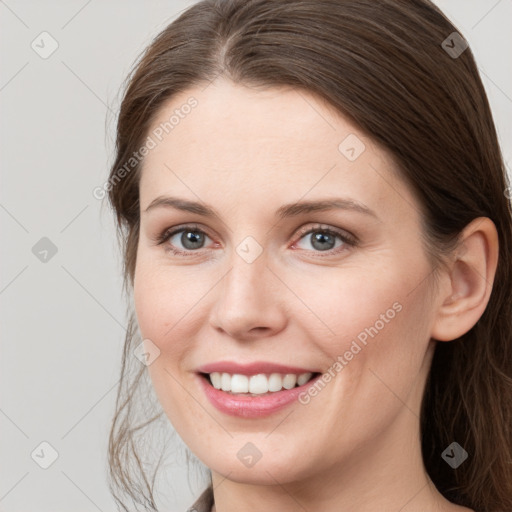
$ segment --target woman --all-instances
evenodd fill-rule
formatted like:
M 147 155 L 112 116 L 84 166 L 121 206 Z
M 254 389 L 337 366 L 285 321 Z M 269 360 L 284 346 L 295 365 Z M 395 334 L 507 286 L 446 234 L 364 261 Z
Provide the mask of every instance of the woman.
M 512 219 L 504 167 L 489 106 L 471 51 L 458 31 L 429 0 L 204 0 L 187 9 L 152 42 L 129 78 L 118 120 L 116 157 L 106 189 L 122 236 L 126 288 L 134 303 L 124 350 L 122 380 L 108 448 L 113 492 L 122 509 L 128 510 L 124 495 L 148 510 L 158 510 L 146 465 L 137 436 L 164 415 L 190 450 L 209 470 L 210 484 L 192 510 L 441 511 L 512 511 L 512 326 L 511 277 Z M 138 392 L 148 373 L 162 410 L 135 417 Z

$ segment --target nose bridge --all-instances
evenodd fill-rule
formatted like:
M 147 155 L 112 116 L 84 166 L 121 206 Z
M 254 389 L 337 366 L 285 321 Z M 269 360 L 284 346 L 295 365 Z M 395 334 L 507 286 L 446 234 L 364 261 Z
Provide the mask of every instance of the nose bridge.
M 262 237 L 257 235 L 260 240 L 251 235 L 247 235 L 247 226 L 245 229 L 246 236 L 240 236 L 236 229 L 232 233 L 233 237 L 233 241 L 241 240 L 230 248 L 230 254 L 228 255 L 230 271 L 224 278 L 223 289 L 223 295 L 228 299 L 232 298 L 236 300 L 259 301 L 262 292 L 264 296 L 264 288 L 268 285 L 267 280 L 269 271 L 266 267 L 269 262 L 269 253 L 264 247 Z
M 279 329 L 284 319 L 279 305 L 278 290 L 275 283 L 270 281 L 277 279 L 267 267 L 268 261 L 268 255 L 261 245 L 247 237 L 238 246 L 234 247 L 229 262 L 230 269 L 219 284 L 212 321 L 215 327 L 220 328 L 234 337 L 243 338 L 252 330 L 256 328 L 258 332 Z
M 254 255 L 242 242 L 233 252 L 230 259 L 230 270 L 224 279 L 221 288 L 221 296 L 218 300 L 226 302 L 231 310 L 234 306 L 242 313 L 246 307 L 249 308 L 256 305 L 263 306 L 266 298 L 269 299 L 268 294 L 268 285 L 269 271 L 267 267 L 268 258 L 266 253 L 263 252 L 253 259 Z

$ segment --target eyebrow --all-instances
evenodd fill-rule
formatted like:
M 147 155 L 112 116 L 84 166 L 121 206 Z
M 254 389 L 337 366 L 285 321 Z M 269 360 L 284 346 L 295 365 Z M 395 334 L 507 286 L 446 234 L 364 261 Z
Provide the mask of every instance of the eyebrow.
M 296 202 L 284 205 L 276 210 L 275 215 L 280 219 L 297 216 L 302 214 L 319 211 L 326 211 L 336 209 L 349 210 L 361 213 L 378 218 L 375 212 L 361 202 L 348 198 L 329 198 L 325 199 Z M 156 208 L 171 208 L 192 213 L 206 217 L 212 217 L 220 219 L 220 215 L 210 206 L 199 202 L 168 196 L 159 196 L 152 201 L 144 211 L 146 213 Z

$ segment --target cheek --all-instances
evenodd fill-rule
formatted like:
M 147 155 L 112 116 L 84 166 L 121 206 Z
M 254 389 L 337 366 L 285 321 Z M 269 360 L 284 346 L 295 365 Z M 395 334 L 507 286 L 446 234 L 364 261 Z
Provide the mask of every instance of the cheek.
M 160 354 L 147 368 L 156 394 L 166 414 L 175 427 L 184 432 L 190 427 L 184 419 L 196 416 L 195 402 L 191 401 L 186 391 L 187 385 L 181 372 L 188 369 L 187 356 L 193 346 L 194 332 L 197 327 L 197 318 L 194 322 L 197 307 L 190 311 L 192 305 L 198 301 L 197 292 L 187 291 L 195 288 L 186 285 L 176 273 L 157 271 L 152 265 L 145 265 L 144 260 L 139 260 L 135 274 L 133 298 L 137 321 L 142 338 L 149 340 L 160 349 Z
M 347 409 L 360 418 L 366 417 L 368 421 L 375 421 L 379 425 L 386 421 L 385 417 L 394 414 L 402 403 L 395 396 L 406 398 L 411 393 L 416 396 L 422 386 L 425 357 L 429 344 L 429 331 L 432 315 L 429 292 L 426 282 L 419 286 L 417 276 L 408 276 L 398 273 L 393 278 L 388 274 L 387 280 L 376 281 L 362 293 L 354 295 L 345 302 L 346 308 L 337 318 L 333 318 L 334 331 L 342 333 L 339 342 L 328 347 L 331 359 L 340 363 L 334 368 L 341 376 L 336 385 Z M 377 411 L 381 411 L 382 416 L 378 418 Z
M 175 267 L 167 266 L 161 262 L 147 261 L 143 258 L 138 261 L 135 273 L 133 299 L 138 325 L 142 336 L 151 340 L 160 349 L 162 356 L 160 363 L 165 359 L 166 367 L 179 366 L 185 366 L 179 369 L 187 369 L 186 356 L 195 349 L 194 343 L 205 319 L 207 299 L 208 294 L 215 282 L 215 276 L 211 279 L 198 279 L 197 271 L 193 266 L 185 267 Z
M 323 410 L 332 411 L 332 416 L 325 421 L 325 425 L 336 425 L 339 413 L 350 423 L 358 424 L 363 420 L 378 431 L 397 411 L 401 404 L 395 395 L 406 398 L 411 392 L 416 396 L 424 373 L 423 365 L 430 338 L 429 330 L 432 314 L 432 306 L 429 302 L 430 295 L 425 278 L 429 268 L 425 262 L 425 266 L 419 264 L 407 272 L 402 270 L 404 266 L 367 268 L 364 274 L 353 269 L 322 287 L 309 287 L 308 303 L 317 316 L 307 316 L 308 320 L 301 320 L 301 329 L 306 333 L 319 333 L 312 339 L 326 357 L 324 373 L 330 375 L 329 383 L 330 393 L 322 393 Z
M 406 273 L 399 264 L 394 267 L 383 267 L 349 268 L 321 280 L 310 279 L 303 281 L 302 288 L 297 280 L 294 289 L 300 297 L 305 297 L 304 301 L 312 314 L 304 315 L 295 314 L 295 320 L 301 322 L 304 332 L 318 332 L 317 342 L 321 343 L 325 352 L 333 356 L 350 349 L 353 341 L 359 341 L 361 346 L 365 346 L 365 342 L 389 339 L 387 343 L 398 344 L 405 342 L 404 337 L 398 334 L 414 331 L 424 331 L 423 320 L 428 319 L 428 306 L 425 295 L 425 285 L 418 286 L 422 276 L 428 275 L 428 266 Z
M 397 266 L 395 272 L 367 274 L 365 279 L 352 279 L 347 277 L 331 284 L 309 298 L 319 306 L 315 313 L 336 333 L 324 336 L 326 330 L 315 316 L 301 322 L 303 332 L 318 335 L 310 338 L 315 343 L 317 353 L 320 349 L 325 355 L 325 390 L 320 385 L 318 394 L 311 393 L 303 398 L 303 403 L 314 411 L 321 411 L 322 421 L 318 421 L 319 413 L 307 416 L 303 428 L 314 428 L 307 422 L 311 419 L 317 432 L 323 432 L 323 438 L 330 439 L 340 435 L 349 436 L 353 446 L 363 446 L 368 440 L 368 436 L 376 435 L 389 425 L 403 408 L 403 401 L 415 411 L 419 402 L 424 376 L 424 364 L 429 338 L 429 293 L 425 284 L 418 286 L 418 275 L 404 275 Z M 313 329 L 313 324 L 322 326 L 320 331 Z M 333 450 L 332 457 L 338 457 L 340 453 Z
M 173 336 L 174 332 L 179 326 L 179 318 L 185 314 L 181 310 L 185 300 L 177 300 L 176 293 L 177 287 L 168 285 L 171 281 L 161 273 L 156 272 L 154 268 L 143 260 L 139 260 L 135 272 L 133 300 L 139 329 L 143 339 L 149 339 L 158 346 L 160 350 L 167 352 L 174 344 L 163 345 L 163 340 Z M 180 297 L 184 299 L 183 294 L 186 290 L 180 289 Z

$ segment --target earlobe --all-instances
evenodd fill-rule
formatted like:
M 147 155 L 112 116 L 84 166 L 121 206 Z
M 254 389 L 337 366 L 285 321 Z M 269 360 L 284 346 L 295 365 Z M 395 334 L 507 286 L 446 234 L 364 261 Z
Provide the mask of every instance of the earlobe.
M 493 222 L 488 217 L 480 217 L 472 221 L 462 232 L 459 247 L 456 251 L 448 270 L 449 274 L 450 285 L 444 291 L 444 297 L 439 297 L 440 303 L 431 333 L 432 338 L 439 341 L 450 341 L 458 338 L 470 330 L 477 322 L 484 312 L 489 300 L 496 271 L 499 245 L 497 231 Z

